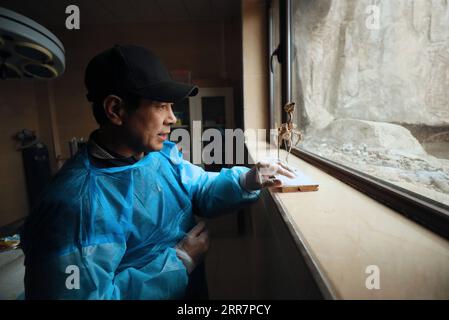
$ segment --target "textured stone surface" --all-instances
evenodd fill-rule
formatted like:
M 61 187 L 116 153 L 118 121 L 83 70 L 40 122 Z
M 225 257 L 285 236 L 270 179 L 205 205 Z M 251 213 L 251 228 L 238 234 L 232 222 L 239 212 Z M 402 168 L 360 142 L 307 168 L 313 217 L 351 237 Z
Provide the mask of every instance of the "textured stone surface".
M 294 8 L 294 64 L 295 100 L 303 105 L 301 125 L 309 124 L 314 128 L 323 128 L 335 119 L 345 118 L 398 123 L 436 125 L 449 125 L 449 6 L 446 0 L 377 0 L 315 0 L 313 1 L 296 1 Z M 374 3 L 379 9 L 379 29 L 368 28 L 367 24 L 372 16 L 372 11 L 366 11 Z
M 298 105 L 298 125 L 306 133 L 302 147 L 319 155 L 449 205 L 449 166 L 448 143 L 445 139 L 449 122 L 449 0 L 299 0 L 294 2 L 293 49 L 293 99 Z M 425 137 L 425 131 L 438 128 L 437 134 L 418 141 L 415 137 Z M 413 129 L 413 135 L 403 126 Z
M 410 131 L 401 126 L 388 123 L 349 119 L 339 119 L 334 121 L 315 135 L 325 139 L 335 147 L 340 147 L 343 151 L 352 150 L 353 146 L 366 146 L 366 148 L 381 150 L 386 150 L 398 152 L 407 152 L 408 154 L 423 155 L 427 155 L 420 143 L 412 135 Z

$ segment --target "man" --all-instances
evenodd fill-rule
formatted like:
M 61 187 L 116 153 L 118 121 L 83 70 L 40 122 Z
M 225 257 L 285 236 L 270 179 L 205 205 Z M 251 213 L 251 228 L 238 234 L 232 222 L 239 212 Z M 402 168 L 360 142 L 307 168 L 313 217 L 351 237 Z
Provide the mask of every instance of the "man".
M 198 88 L 192 85 L 174 82 L 158 58 L 144 48 L 135 46 L 115 46 L 93 58 L 88 64 L 85 75 L 88 101 L 92 102 L 94 115 L 100 128 L 92 133 L 87 146 L 65 164 L 57 174 L 26 222 L 23 234 L 23 247 L 25 254 L 25 294 L 27 299 L 160 299 L 185 298 L 191 274 L 203 258 L 208 248 L 208 236 L 203 223 L 195 225 L 193 213 L 209 217 L 233 210 L 258 198 L 259 190 L 265 186 L 278 185 L 280 181 L 270 178 L 274 172 L 291 175 L 282 164 L 259 164 L 251 170 L 241 167 L 223 170 L 219 173 L 209 173 L 183 159 L 175 144 L 167 140 L 171 125 L 177 122 L 172 110 L 172 104 L 197 93 Z M 269 168 L 266 175 L 260 170 Z

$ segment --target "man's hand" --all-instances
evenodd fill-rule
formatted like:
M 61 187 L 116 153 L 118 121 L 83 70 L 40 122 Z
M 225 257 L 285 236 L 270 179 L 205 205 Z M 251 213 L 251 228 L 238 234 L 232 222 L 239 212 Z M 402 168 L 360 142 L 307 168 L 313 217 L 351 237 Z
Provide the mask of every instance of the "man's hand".
M 293 169 L 279 160 L 273 160 L 271 161 L 263 161 L 259 162 L 249 171 L 247 173 L 240 176 L 240 184 L 244 189 L 248 191 L 252 191 L 259 190 L 265 187 L 272 187 L 281 186 L 282 182 L 278 179 L 274 178 L 276 174 L 280 174 L 293 179 L 296 175 Z
M 177 253 L 178 258 L 183 262 L 186 267 L 189 274 L 191 273 L 196 266 L 204 259 L 205 255 L 208 250 L 209 246 L 209 235 L 204 222 L 199 222 L 196 226 L 191 229 L 181 241 L 177 244 L 175 248 Z

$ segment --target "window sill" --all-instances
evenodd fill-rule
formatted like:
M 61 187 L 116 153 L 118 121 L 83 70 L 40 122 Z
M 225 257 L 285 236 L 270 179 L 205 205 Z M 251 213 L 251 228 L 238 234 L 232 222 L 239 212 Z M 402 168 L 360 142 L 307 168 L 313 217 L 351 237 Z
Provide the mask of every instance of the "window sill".
M 290 154 L 289 164 L 298 168 L 321 184 L 318 192 L 298 193 L 281 193 L 271 192 L 267 193 L 277 205 L 278 211 L 267 214 L 280 214 L 293 238 L 299 251 L 303 255 L 314 278 L 326 298 L 351 299 L 449 299 L 449 241 L 439 236 L 317 168 Z M 247 143 L 248 153 L 253 160 L 266 158 L 267 143 L 263 141 L 252 141 Z M 366 273 L 367 267 L 373 265 L 379 268 L 380 289 L 367 289 L 366 282 L 371 273 Z M 286 152 L 281 149 L 281 158 L 285 158 Z

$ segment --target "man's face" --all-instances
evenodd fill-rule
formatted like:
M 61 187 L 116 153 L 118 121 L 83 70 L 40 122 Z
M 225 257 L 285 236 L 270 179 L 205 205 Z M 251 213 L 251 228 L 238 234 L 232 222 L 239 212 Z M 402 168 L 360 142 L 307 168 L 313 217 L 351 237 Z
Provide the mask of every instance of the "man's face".
M 123 128 L 126 132 L 128 142 L 130 146 L 136 153 L 158 151 L 162 149 L 164 140 L 167 140 L 170 132 L 170 126 L 176 122 L 176 118 L 173 113 L 172 108 L 172 103 L 152 101 L 143 99 L 141 99 L 138 108 L 134 111 L 128 112 L 123 122 Z

